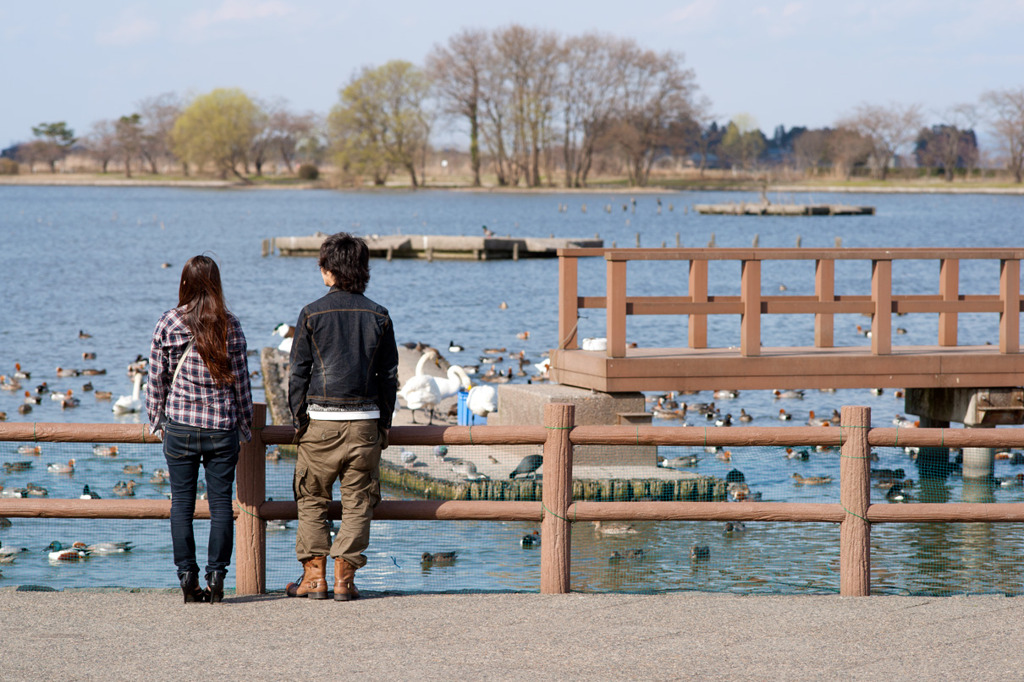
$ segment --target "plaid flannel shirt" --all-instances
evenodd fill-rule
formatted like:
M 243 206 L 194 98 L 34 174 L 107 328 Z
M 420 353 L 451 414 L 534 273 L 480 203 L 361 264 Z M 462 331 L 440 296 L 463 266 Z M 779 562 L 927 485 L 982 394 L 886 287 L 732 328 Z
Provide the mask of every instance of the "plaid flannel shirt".
M 228 313 L 229 323 L 227 343 L 233 381 L 227 386 L 217 386 L 195 346 L 186 355 L 177 380 L 172 383 L 175 369 L 192 337 L 183 319 L 181 307 L 165 312 L 157 324 L 152 339 L 146 400 L 149 419 L 154 431 L 161 429 L 165 418 L 175 422 L 210 429 L 231 430 L 237 428 L 243 441 L 250 441 L 253 410 L 250 380 L 248 370 L 246 341 L 239 322 L 233 314 Z

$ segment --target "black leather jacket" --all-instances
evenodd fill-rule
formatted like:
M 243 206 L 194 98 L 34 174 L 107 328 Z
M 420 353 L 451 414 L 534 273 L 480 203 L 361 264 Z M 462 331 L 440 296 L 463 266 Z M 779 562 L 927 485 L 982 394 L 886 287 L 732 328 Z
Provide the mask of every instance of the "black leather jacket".
M 355 294 L 333 287 L 326 295 L 303 308 L 296 324 L 290 357 L 289 404 L 296 429 L 304 428 L 308 422 L 307 405 L 311 403 L 331 409 L 366 409 L 375 405 L 380 411 L 380 428 L 390 428 L 395 405 L 398 380 L 398 356 L 392 323 L 387 310 L 359 293 Z

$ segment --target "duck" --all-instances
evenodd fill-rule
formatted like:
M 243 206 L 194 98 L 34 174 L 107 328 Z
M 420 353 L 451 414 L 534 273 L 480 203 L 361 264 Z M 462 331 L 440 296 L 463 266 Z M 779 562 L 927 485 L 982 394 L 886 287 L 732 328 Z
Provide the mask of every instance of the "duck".
M 22 384 L 18 380 L 9 378 L 5 375 L 0 375 L 0 390 L 15 391 L 22 389 Z
M 116 457 L 118 454 L 118 449 L 116 445 L 111 445 L 97 444 L 93 446 L 92 451 L 95 456 L 110 457 Z
M 65 368 L 58 366 L 55 371 L 57 377 L 64 378 L 75 377 L 81 374 L 80 370 L 68 368 Z
M 772 392 L 775 399 L 804 399 L 804 390 L 784 390 L 774 389 Z
M 493 355 L 497 355 L 505 353 L 508 349 L 505 347 L 492 347 L 490 348 L 484 348 L 483 351 L 486 354 Z
M 617 550 L 613 551 L 609 558 L 609 563 L 616 564 L 628 561 L 638 561 L 644 559 L 644 551 L 639 548 L 634 548 L 632 549 L 628 549 L 621 552 Z
M 81 375 L 86 376 L 95 376 L 106 375 L 107 371 L 105 368 L 88 368 L 81 370 Z
M 92 335 L 80 329 L 78 334 L 78 338 L 81 339 L 87 339 L 92 338 Z
M 665 468 L 669 468 L 690 467 L 697 466 L 700 460 L 699 456 L 695 455 L 689 455 L 672 458 L 673 459 L 661 458 L 658 462 L 658 466 Z
M 89 558 L 89 552 L 86 548 L 80 547 L 66 547 L 58 541 L 53 541 L 43 551 L 48 552 L 48 559 L 52 562 L 66 562 L 83 560 Z
M 732 454 L 730 450 L 722 450 L 714 454 L 716 458 L 724 462 L 731 462 Z
M 786 447 L 784 455 L 786 459 L 794 460 L 809 461 L 810 457 L 809 451 L 805 449 L 797 451 L 790 447 Z
M 816 417 L 814 410 L 810 410 L 808 419 L 807 423 L 811 426 L 824 427 L 831 426 L 831 422 L 830 419 Z
M 727 413 L 724 417 L 720 417 L 715 420 L 715 425 L 719 427 L 727 427 L 732 426 L 732 415 Z
M 710 547 L 707 545 L 695 545 L 691 546 L 690 555 L 691 560 L 698 561 L 702 561 L 710 559 Z
M 458 344 L 453 340 L 451 340 L 448 348 L 449 352 L 456 353 L 464 351 L 464 345 Z
M 902 482 L 894 482 L 887 491 L 885 495 L 886 499 L 891 502 L 908 502 L 912 499 L 909 493 L 905 491 Z
M 104 391 L 98 390 L 93 393 L 97 401 L 101 401 L 112 400 L 112 391 Z
M 141 392 L 144 376 L 142 372 L 136 372 L 133 381 L 133 390 L 131 396 L 123 395 L 119 397 L 112 407 L 112 411 L 116 414 L 120 415 L 140 412 L 142 408 Z
M 532 454 L 524 457 L 514 470 L 509 475 L 509 479 L 514 479 L 518 476 L 532 475 L 535 477 L 537 472 L 541 467 L 543 463 L 543 455 Z
M 783 421 L 788 421 L 792 420 L 792 415 L 784 410 L 786 409 L 780 409 L 779 412 L 778 418 Z
M 82 391 L 85 392 L 90 392 L 94 390 L 94 386 L 93 386 L 92 382 L 87 382 L 82 385 Z
M 15 371 L 12 376 L 14 380 L 29 380 L 31 377 L 31 373 L 22 370 L 20 363 L 15 363 Z
M 62 409 L 73 408 L 80 406 L 80 399 L 79 399 L 73 395 L 72 389 L 68 389 L 59 400 Z
M 727 492 L 730 499 L 737 502 L 741 502 L 748 499 L 750 496 L 750 490 L 748 485 L 743 482 L 732 482 L 727 484 Z
M 75 459 L 71 458 L 66 464 L 58 463 L 52 463 L 47 466 L 47 471 L 51 473 L 74 473 L 75 467 Z
M 293 341 L 295 329 L 294 326 L 282 323 L 276 326 L 273 331 L 273 334 L 282 337 L 282 340 L 278 346 L 278 350 L 285 352 L 290 353 Z
M 122 473 L 130 475 L 139 475 L 143 473 L 144 469 L 142 463 L 138 464 L 126 464 L 123 468 Z
M 893 420 L 892 423 L 899 428 L 916 428 L 920 426 L 920 420 L 911 420 L 907 419 L 902 415 L 896 415 Z
M 12 563 L 17 555 L 24 552 L 29 552 L 28 548 L 20 547 L 3 547 L 1 542 L 0 544 L 0 563 Z
M 606 525 L 601 521 L 593 521 L 593 527 L 595 532 L 605 535 L 627 535 L 640 533 L 632 524 L 623 525 L 619 524 Z
M 429 415 L 428 424 L 432 424 L 434 409 L 441 398 L 440 388 L 437 383 L 437 377 L 426 375 L 424 371 L 426 364 L 432 360 L 437 365 L 438 354 L 436 350 L 428 348 L 421 356 L 417 363 L 415 373 L 402 387 L 398 394 L 405 401 L 408 408 L 412 413 L 412 423 L 416 424 L 415 417 L 415 410 L 429 408 Z
M 91 554 L 97 554 L 104 555 L 130 552 L 134 548 L 132 541 L 102 541 L 87 546 L 85 542 L 76 542 L 71 545 L 76 549 L 84 549 Z
M 281 531 L 289 529 L 287 521 L 277 519 L 267 520 L 266 527 L 267 531 Z
M 829 476 L 819 476 L 805 477 L 798 473 L 794 472 L 792 476 L 797 485 L 824 485 L 832 482 L 833 478 Z
M 137 354 L 136 359 L 127 365 L 127 374 L 131 379 L 137 374 L 146 374 L 148 371 L 149 359 L 141 354 Z
M 498 396 L 497 391 L 494 387 L 487 385 L 471 386 L 466 399 L 466 407 L 474 414 L 478 416 L 485 417 L 489 414 L 498 410 Z
M 22 445 L 17 448 L 17 454 L 28 455 L 41 455 L 42 451 L 41 445 Z
M 96 353 L 94 352 L 86 351 L 81 354 L 83 360 L 89 360 L 96 359 Z
M 158 485 L 167 483 L 169 479 L 169 472 L 165 469 L 155 469 L 149 481 L 149 483 Z
M 1013 476 L 996 478 L 994 480 L 1000 487 L 1019 487 L 1024 486 L 1024 473 L 1019 473 Z
M 746 410 L 741 407 L 740 414 L 738 418 L 739 422 L 748 423 L 753 420 L 753 417 L 744 411 Z
M 724 532 L 727 536 L 742 532 L 746 530 L 744 522 L 739 521 L 731 521 L 725 523 L 724 528 Z
M 119 481 L 114 485 L 113 490 L 114 494 L 123 497 L 135 496 L 134 490 L 135 484 L 135 480 L 130 480 L 128 481 Z
M 454 563 L 457 558 L 457 551 L 450 551 L 448 552 L 440 552 L 434 553 L 424 552 L 421 556 L 421 564 L 426 565 L 449 565 Z
M 540 546 L 541 542 L 541 538 L 539 531 L 535 530 L 530 533 L 523 536 L 520 541 L 521 546 L 525 548 Z
M 91 487 L 87 484 L 83 486 L 83 490 L 79 498 L 84 500 L 87 499 L 101 499 L 100 495 L 94 491 L 89 488 Z
M 739 395 L 739 391 L 733 390 L 717 390 L 713 392 L 713 396 L 716 400 L 721 399 L 736 399 Z
M 511 381 L 513 372 L 512 367 L 508 368 L 506 372 L 500 373 L 496 372 L 493 367 L 487 372 L 479 377 L 481 380 L 489 383 L 507 383 Z
M 33 462 L 23 461 L 17 462 L 7 462 L 3 463 L 3 468 L 6 473 L 24 472 L 31 468 Z
M 872 338 L 873 334 L 871 329 L 863 329 L 861 325 L 857 324 L 856 329 L 857 333 L 866 338 Z

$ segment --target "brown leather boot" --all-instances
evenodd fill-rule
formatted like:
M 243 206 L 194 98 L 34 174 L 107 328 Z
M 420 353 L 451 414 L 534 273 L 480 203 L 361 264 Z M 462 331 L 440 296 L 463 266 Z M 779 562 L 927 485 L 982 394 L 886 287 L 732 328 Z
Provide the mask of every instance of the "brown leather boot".
M 314 556 L 301 562 L 303 566 L 303 575 L 298 583 L 289 583 L 286 588 L 286 594 L 290 597 L 306 597 L 310 599 L 327 599 L 329 595 L 327 586 L 326 571 L 326 556 Z
M 335 558 L 335 570 L 334 599 L 337 601 L 346 601 L 358 599 L 360 595 L 354 583 L 354 578 L 357 568 L 342 558 Z

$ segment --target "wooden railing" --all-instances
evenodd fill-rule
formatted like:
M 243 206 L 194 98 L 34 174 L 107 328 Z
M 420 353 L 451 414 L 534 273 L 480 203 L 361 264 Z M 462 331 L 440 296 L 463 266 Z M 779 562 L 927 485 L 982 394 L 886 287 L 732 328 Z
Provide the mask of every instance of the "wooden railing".
M 939 319 L 937 346 L 957 346 L 957 316 L 962 313 L 998 313 L 1000 353 L 1019 353 L 1021 299 L 1020 288 L 1020 265 L 1024 249 L 991 248 L 797 249 L 760 248 L 750 249 L 726 248 L 694 249 L 676 248 L 597 249 L 559 249 L 559 349 L 576 350 L 579 309 L 606 309 L 607 357 L 626 357 L 626 320 L 628 315 L 688 315 L 688 348 L 707 348 L 707 315 L 741 315 L 740 354 L 747 357 L 760 355 L 762 314 L 814 314 L 814 346 L 832 348 L 835 314 L 871 314 L 871 353 L 886 356 L 892 349 L 891 315 L 905 313 L 938 313 Z M 626 265 L 631 261 L 689 261 L 688 296 L 627 296 Z M 815 260 L 815 295 L 766 295 L 762 292 L 761 262 Z M 928 295 L 894 295 L 892 287 L 892 264 L 898 260 L 933 260 L 939 263 L 939 292 Z M 991 260 L 999 262 L 999 294 L 965 295 L 959 292 L 959 266 L 961 260 Z M 835 286 L 835 262 L 839 260 L 862 260 L 871 262 L 871 295 L 836 294 Z M 741 266 L 740 296 L 721 296 L 709 294 L 708 267 L 709 261 L 738 261 Z M 578 259 L 602 256 L 606 262 L 606 291 L 604 296 L 580 296 L 578 290 Z
M 823 522 L 840 524 L 840 595 L 863 596 L 870 595 L 870 534 L 872 524 L 927 522 L 1024 522 L 1024 503 L 872 504 L 870 500 L 871 447 L 1024 447 L 1024 429 L 907 429 L 870 427 L 870 407 L 843 407 L 839 427 L 718 428 L 631 426 L 574 426 L 574 405 L 548 404 L 542 425 L 507 427 L 493 426 L 471 427 L 416 426 L 394 427 L 390 438 L 392 445 L 487 445 L 544 444 L 544 482 L 541 502 L 453 501 L 382 501 L 375 511 L 375 520 L 450 520 L 539 521 L 542 525 L 540 592 L 561 593 L 570 591 L 571 524 L 575 522 L 625 520 Z M 572 502 L 572 446 L 594 444 L 610 445 L 737 446 L 840 446 L 840 503 L 732 502 Z M 237 469 L 236 548 L 236 593 L 255 594 L 265 592 L 265 521 L 297 518 L 296 503 L 265 500 L 265 445 L 291 443 L 292 427 L 261 426 L 266 406 L 258 405 L 253 440 L 243 446 Z M 151 519 L 169 518 L 170 500 L 94 500 L 0 499 L 0 516 L 19 517 Z M 0 441 L 22 441 L 154 443 L 145 425 L 0 423 Z M 209 518 L 208 505 L 197 501 L 196 518 Z M 340 503 L 332 503 L 331 518 L 340 518 Z

